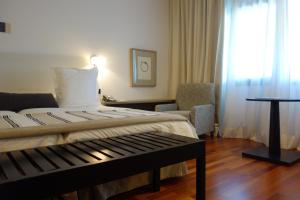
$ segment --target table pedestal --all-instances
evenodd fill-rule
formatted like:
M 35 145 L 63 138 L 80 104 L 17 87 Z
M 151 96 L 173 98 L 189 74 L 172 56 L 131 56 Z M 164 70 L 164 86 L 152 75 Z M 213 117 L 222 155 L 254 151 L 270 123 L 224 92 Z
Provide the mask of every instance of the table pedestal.
M 290 165 L 300 160 L 300 152 L 295 151 L 281 150 L 280 145 L 280 121 L 279 102 L 283 100 L 277 99 L 248 99 L 246 100 L 255 101 L 271 101 L 270 116 L 269 141 L 269 148 L 265 147 L 261 147 L 246 151 L 241 154 L 244 156 L 262 160 L 269 161 L 275 163 L 287 165 Z
M 265 147 L 260 147 L 250 150 L 246 151 L 242 153 L 243 156 L 261 160 L 268 161 L 274 163 L 285 165 L 291 165 L 295 163 L 300 160 L 300 153 L 298 152 L 285 150 L 281 150 L 280 154 L 273 154 L 273 155 L 269 153 L 269 148 Z

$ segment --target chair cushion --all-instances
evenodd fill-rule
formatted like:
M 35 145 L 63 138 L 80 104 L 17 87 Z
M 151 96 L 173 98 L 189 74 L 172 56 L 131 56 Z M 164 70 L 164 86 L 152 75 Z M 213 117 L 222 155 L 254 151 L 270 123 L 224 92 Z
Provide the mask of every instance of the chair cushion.
M 175 114 L 176 114 L 186 117 L 189 121 L 191 119 L 190 115 L 191 111 L 185 110 L 178 110 L 176 111 L 166 111 L 166 113 Z
M 198 83 L 200 84 L 184 84 L 179 86 L 177 93 L 176 101 L 179 110 L 191 110 L 193 106 L 197 105 L 210 104 L 215 104 L 215 98 L 214 85 L 212 84 Z

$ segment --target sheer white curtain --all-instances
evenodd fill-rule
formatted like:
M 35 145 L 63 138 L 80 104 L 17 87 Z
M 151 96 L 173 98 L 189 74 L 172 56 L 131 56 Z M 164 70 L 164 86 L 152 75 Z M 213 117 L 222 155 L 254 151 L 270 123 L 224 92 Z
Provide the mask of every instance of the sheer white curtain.
M 270 103 L 258 102 L 248 102 L 244 99 L 248 97 L 267 97 L 300 98 L 300 0 L 225 0 L 224 44 L 223 55 L 222 90 L 221 99 L 222 99 L 221 122 L 221 129 L 224 137 L 232 137 L 247 138 L 262 142 L 268 145 L 269 115 Z M 281 144 L 282 148 L 298 148 L 300 151 L 300 103 L 280 103 L 281 127 Z

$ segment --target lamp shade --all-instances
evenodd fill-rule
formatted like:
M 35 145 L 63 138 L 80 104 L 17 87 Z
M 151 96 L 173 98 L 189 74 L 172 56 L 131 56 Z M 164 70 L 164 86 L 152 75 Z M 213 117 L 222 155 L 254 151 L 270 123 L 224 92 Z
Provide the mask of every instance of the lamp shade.
M 91 56 L 90 60 L 91 64 L 98 67 L 102 67 L 106 65 L 106 58 L 103 56 Z

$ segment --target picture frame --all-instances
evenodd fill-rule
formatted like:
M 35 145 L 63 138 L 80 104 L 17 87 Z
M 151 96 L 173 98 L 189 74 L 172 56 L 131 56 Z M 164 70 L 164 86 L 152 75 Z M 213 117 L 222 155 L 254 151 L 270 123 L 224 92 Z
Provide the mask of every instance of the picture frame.
M 134 48 L 130 48 L 130 64 L 131 86 L 134 87 L 154 87 L 156 86 L 156 82 L 157 60 L 157 52 L 152 50 L 147 50 Z

